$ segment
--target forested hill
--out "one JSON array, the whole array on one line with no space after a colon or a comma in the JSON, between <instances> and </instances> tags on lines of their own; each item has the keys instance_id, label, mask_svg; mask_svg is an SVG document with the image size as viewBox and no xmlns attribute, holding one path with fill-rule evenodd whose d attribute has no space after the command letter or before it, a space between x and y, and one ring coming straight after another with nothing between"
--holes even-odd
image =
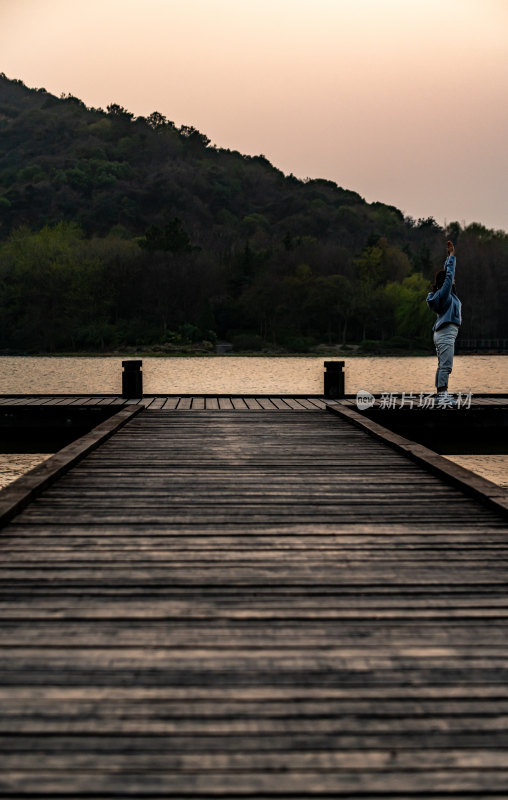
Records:
<instances>
[{"instance_id":1,"label":"forested hill","mask_svg":"<svg viewBox=\"0 0 508 800\"><path fill-rule=\"evenodd\" d=\"M301 180L283 174L262 155L252 157L212 145L207 136L190 126L177 127L158 112L138 118L114 103L105 110L90 108L71 95L57 98L42 89L32 89L1 74L0 89L0 348L55 349L106 348L157 344L168 349L191 340L212 342L216 336L232 338L239 348L283 347L303 351L320 342L375 340L403 344L426 343L432 320L423 302L432 272L442 265L445 238L457 241L459 294L468 308L464 330L468 336L506 336L508 236L475 223L463 229L455 222L444 232L432 218L417 221L403 216L397 208L381 203L368 204L356 193L327 180Z\"/></svg>"}]
</instances>

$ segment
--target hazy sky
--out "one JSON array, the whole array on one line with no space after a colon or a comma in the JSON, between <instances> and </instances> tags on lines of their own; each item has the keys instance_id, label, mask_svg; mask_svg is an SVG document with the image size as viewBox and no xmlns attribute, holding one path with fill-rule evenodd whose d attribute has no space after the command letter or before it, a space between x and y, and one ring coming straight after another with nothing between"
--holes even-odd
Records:
<instances>
[{"instance_id":1,"label":"hazy sky","mask_svg":"<svg viewBox=\"0 0 508 800\"><path fill-rule=\"evenodd\" d=\"M194 125L218 145L250 154L264 154L276 167L300 177L325 177L359 193L369 201L382 200L417 218L433 216L439 221L480 221L490 227L508 229L508 0L0 0L0 70L32 87L43 87L55 94L70 92L96 108L116 101L138 116L157 110L176 123Z\"/></svg>"}]
</instances>

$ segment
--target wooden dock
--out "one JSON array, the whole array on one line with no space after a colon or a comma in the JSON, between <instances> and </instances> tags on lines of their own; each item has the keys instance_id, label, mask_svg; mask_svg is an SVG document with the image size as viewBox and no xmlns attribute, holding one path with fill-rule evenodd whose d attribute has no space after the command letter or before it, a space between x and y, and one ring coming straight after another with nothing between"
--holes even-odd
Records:
<instances>
[{"instance_id":1,"label":"wooden dock","mask_svg":"<svg viewBox=\"0 0 508 800\"><path fill-rule=\"evenodd\" d=\"M440 460L395 436L385 438L373 423L363 423L346 403L330 414L320 398L246 398L237 406L232 398L176 398L144 398L143 407L121 410L102 427L47 461L54 463L17 482L33 486L37 475L46 474L47 487L5 526L0 535L0 610L2 634L0 664L0 795L4 798L250 798L507 798L508 792L508 525L503 510L507 493L475 478L476 498L467 493L467 471L440 472ZM94 398L115 404L119 398Z\"/></svg>"},{"instance_id":2,"label":"wooden dock","mask_svg":"<svg viewBox=\"0 0 508 800\"><path fill-rule=\"evenodd\" d=\"M119 395L99 395L79 396L57 395L19 395L7 396L0 396L0 407L13 405L26 406L79 406L140 405L151 410L179 411L188 410L313 410L326 408L326 403L318 396L294 396L290 397L258 395L253 396L217 395L183 395L145 396L141 398L126 399Z\"/></svg>"},{"instance_id":3,"label":"wooden dock","mask_svg":"<svg viewBox=\"0 0 508 800\"><path fill-rule=\"evenodd\" d=\"M279 410L324 409L328 403L323 397L315 395L272 396L268 395L231 395L227 394L197 395L150 395L140 398L126 399L119 395L110 394L106 395L19 395L0 395L0 407L13 405L26 406L79 406L140 405L151 410L235 410ZM472 397L471 406L475 408L508 408L508 395L478 395ZM352 395L338 402L349 407L356 407L355 399Z\"/></svg>"}]
</instances>

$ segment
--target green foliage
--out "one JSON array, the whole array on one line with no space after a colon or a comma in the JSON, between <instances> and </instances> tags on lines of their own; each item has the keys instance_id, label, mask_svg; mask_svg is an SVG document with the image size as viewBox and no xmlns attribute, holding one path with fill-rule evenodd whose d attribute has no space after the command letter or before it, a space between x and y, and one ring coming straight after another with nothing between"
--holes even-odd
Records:
<instances>
[{"instance_id":1,"label":"green foliage","mask_svg":"<svg viewBox=\"0 0 508 800\"><path fill-rule=\"evenodd\" d=\"M122 122L129 122L133 119L134 115L126 110L125 108L115 103L113 103L109 105L108 104L107 109L108 115L112 118L118 120Z\"/></svg>"},{"instance_id":2,"label":"green foliage","mask_svg":"<svg viewBox=\"0 0 508 800\"><path fill-rule=\"evenodd\" d=\"M231 340L234 350L239 352L254 351L260 351L267 347L266 343L261 336L254 334L241 334L231 337Z\"/></svg>"},{"instance_id":3,"label":"green foliage","mask_svg":"<svg viewBox=\"0 0 508 800\"><path fill-rule=\"evenodd\" d=\"M114 102L106 111L89 108L70 94L59 98L0 76L0 348L29 350L118 349L126 346L191 347L220 338L232 339L238 350L281 348L303 353L318 343L362 342L364 352L427 346L434 317L424 302L434 271L443 265L446 238L458 243L457 287L464 306L464 336L508 337L508 235L475 222L463 228L454 221L444 231L432 217L415 221L386 203L367 203L356 193L324 179L300 180L275 168L264 156L249 156L212 146L207 136L188 124L178 129L159 112L138 118Z\"/></svg>"},{"instance_id":4,"label":"green foliage","mask_svg":"<svg viewBox=\"0 0 508 800\"><path fill-rule=\"evenodd\" d=\"M111 132L112 126L111 120L104 118L102 118L95 121L90 122L88 129L88 133L94 137L105 138L109 138Z\"/></svg>"},{"instance_id":5,"label":"green foliage","mask_svg":"<svg viewBox=\"0 0 508 800\"><path fill-rule=\"evenodd\" d=\"M382 354L385 349L382 342L378 340L367 339L363 339L359 344L359 351L364 354Z\"/></svg>"},{"instance_id":6,"label":"green foliage","mask_svg":"<svg viewBox=\"0 0 508 800\"><path fill-rule=\"evenodd\" d=\"M383 284L388 280L402 280L411 271L411 264L407 254L397 247L389 245L388 240L383 236L373 246L367 246L360 257L355 260L355 264L360 280L370 287L374 288Z\"/></svg>"},{"instance_id":7,"label":"green foliage","mask_svg":"<svg viewBox=\"0 0 508 800\"><path fill-rule=\"evenodd\" d=\"M306 353L313 347L319 343L314 337L302 336L291 336L282 339L285 348L292 352L299 353Z\"/></svg>"},{"instance_id":8,"label":"green foliage","mask_svg":"<svg viewBox=\"0 0 508 800\"><path fill-rule=\"evenodd\" d=\"M175 218L162 227L156 226L152 226L148 229L144 238L139 239L139 246L150 251L155 251L160 250L175 253L184 253L193 251L189 236L184 229L180 219Z\"/></svg>"},{"instance_id":9,"label":"green foliage","mask_svg":"<svg viewBox=\"0 0 508 800\"><path fill-rule=\"evenodd\" d=\"M385 292L392 305L397 330L400 335L412 338L423 336L429 327L429 313L425 298L429 288L428 283L421 274L417 273L406 278L400 283L391 282L386 285Z\"/></svg>"},{"instance_id":10,"label":"green foliage","mask_svg":"<svg viewBox=\"0 0 508 800\"><path fill-rule=\"evenodd\" d=\"M193 146L197 149L206 148L210 143L210 139L204 134L192 126L183 125L179 130L181 137L191 146Z\"/></svg>"},{"instance_id":11,"label":"green foliage","mask_svg":"<svg viewBox=\"0 0 508 800\"><path fill-rule=\"evenodd\" d=\"M178 327L178 333L180 340L184 343L193 343L202 340L202 332L197 326L190 323L186 323Z\"/></svg>"},{"instance_id":12,"label":"green foliage","mask_svg":"<svg viewBox=\"0 0 508 800\"><path fill-rule=\"evenodd\" d=\"M248 235L253 235L260 229L264 231L269 231L269 223L267 219L263 214L256 213L252 213L243 217L242 224L243 232Z\"/></svg>"}]
</instances>

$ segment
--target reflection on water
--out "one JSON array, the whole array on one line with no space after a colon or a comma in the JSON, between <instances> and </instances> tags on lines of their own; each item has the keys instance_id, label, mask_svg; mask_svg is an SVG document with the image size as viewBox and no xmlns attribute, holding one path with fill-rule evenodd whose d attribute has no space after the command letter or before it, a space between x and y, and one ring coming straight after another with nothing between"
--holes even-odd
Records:
<instances>
[{"instance_id":1,"label":"reflection on water","mask_svg":"<svg viewBox=\"0 0 508 800\"><path fill-rule=\"evenodd\" d=\"M7 485L36 466L48 458L53 454L19 454L11 453L9 454L0 454L0 489Z\"/></svg>"},{"instance_id":2,"label":"reflection on water","mask_svg":"<svg viewBox=\"0 0 508 800\"><path fill-rule=\"evenodd\" d=\"M457 464L476 473L482 477L487 479L503 487L508 489L508 455L464 455L446 455L445 457Z\"/></svg>"},{"instance_id":3,"label":"reflection on water","mask_svg":"<svg viewBox=\"0 0 508 800\"><path fill-rule=\"evenodd\" d=\"M213 356L209 357L144 357L143 362L143 381L145 394L205 393L288 394L318 394L323 392L323 363L326 357L262 357ZM1 357L0 394L54 393L59 394L100 394L121 393L122 357L7 357ZM363 389L372 392L433 391L437 359L430 357L379 357L345 358L346 391L350 393ZM477 393L508 393L508 356L456 356L449 390Z\"/></svg>"}]
</instances>

